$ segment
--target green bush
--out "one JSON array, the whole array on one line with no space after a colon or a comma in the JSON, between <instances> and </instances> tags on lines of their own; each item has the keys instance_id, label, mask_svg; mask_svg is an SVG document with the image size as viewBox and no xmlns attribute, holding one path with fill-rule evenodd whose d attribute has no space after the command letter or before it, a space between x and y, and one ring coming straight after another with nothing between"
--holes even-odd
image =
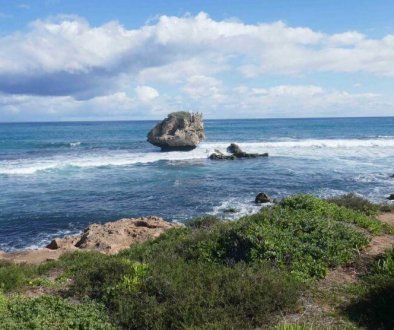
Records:
<instances>
[{"instance_id":1,"label":"green bush","mask_svg":"<svg viewBox=\"0 0 394 330\"><path fill-rule=\"evenodd\" d=\"M205 216L198 217L187 222L186 221L186 226L193 228L210 228L216 225L222 221L223 220L221 220L215 216L211 215L203 215Z\"/></svg>"},{"instance_id":2,"label":"green bush","mask_svg":"<svg viewBox=\"0 0 394 330\"><path fill-rule=\"evenodd\" d=\"M394 329L394 247L382 257L378 259L371 268L371 272L364 277L361 284L362 288L362 293L354 298L352 302L344 308L345 314L357 324L370 329Z\"/></svg>"},{"instance_id":3,"label":"green bush","mask_svg":"<svg viewBox=\"0 0 394 330\"><path fill-rule=\"evenodd\" d=\"M6 292L19 289L20 288L27 284L29 280L33 279L37 274L37 267L28 265L19 265L7 262L0 262L0 290Z\"/></svg>"},{"instance_id":4,"label":"green bush","mask_svg":"<svg viewBox=\"0 0 394 330\"><path fill-rule=\"evenodd\" d=\"M51 329L104 329L102 330L117 329L110 324L108 317L102 305L91 302L85 302L82 304L74 304L67 300L57 297L47 295L36 298L26 298L18 296L9 298L4 303L4 297L0 299L0 325L1 329L17 330L22 329L40 329L44 330Z\"/></svg>"},{"instance_id":5,"label":"green bush","mask_svg":"<svg viewBox=\"0 0 394 330\"><path fill-rule=\"evenodd\" d=\"M304 195L295 195L287 198L281 201L280 205L285 208L296 210L306 210L312 213L317 217L332 219L332 220L351 223L359 226L374 234L379 234L387 230L387 226L386 226L376 219L354 210L347 208L343 206L339 206L332 202L328 202L312 196L310 195Z\"/></svg>"},{"instance_id":6,"label":"green bush","mask_svg":"<svg viewBox=\"0 0 394 330\"><path fill-rule=\"evenodd\" d=\"M349 193L347 194L326 199L331 203L333 203L339 206L345 207L363 213L368 216L376 216L379 212L379 205L373 203L368 200L353 193Z\"/></svg>"},{"instance_id":7,"label":"green bush","mask_svg":"<svg viewBox=\"0 0 394 330\"><path fill-rule=\"evenodd\" d=\"M130 291L119 291L108 300L109 312L121 327L131 329L165 329L210 328L220 329L227 328L239 328L246 329L265 326L276 322L282 312L294 309L299 296L299 286L296 280L285 273L272 271L269 266L262 265L253 267L240 263L233 267L210 263L194 262L186 262L180 258L170 263L165 260L159 261L150 267L147 275L140 283L138 290Z\"/></svg>"}]
</instances>

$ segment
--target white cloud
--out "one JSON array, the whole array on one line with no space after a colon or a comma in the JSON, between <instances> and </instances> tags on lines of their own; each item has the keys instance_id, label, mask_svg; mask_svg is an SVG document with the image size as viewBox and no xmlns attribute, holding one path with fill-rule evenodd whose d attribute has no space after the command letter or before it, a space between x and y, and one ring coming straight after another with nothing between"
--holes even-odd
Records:
<instances>
[{"instance_id":1,"label":"white cloud","mask_svg":"<svg viewBox=\"0 0 394 330\"><path fill-rule=\"evenodd\" d=\"M135 90L138 98L141 102L149 102L153 100L159 96L159 92L155 89L149 86L137 86Z\"/></svg>"},{"instance_id":2,"label":"white cloud","mask_svg":"<svg viewBox=\"0 0 394 330\"><path fill-rule=\"evenodd\" d=\"M335 34L327 34L304 27L291 27L282 22L249 24L234 20L216 21L203 12L195 16L161 16L155 21L136 29L128 29L117 22L111 22L98 26L92 26L82 18L71 16L64 16L32 22L26 31L0 37L0 90L3 94L0 101L0 113L15 114L25 112L34 117L28 105L45 116L45 109L37 109L47 101L50 116L105 116L127 116L145 111L148 116L184 107L210 111L212 116L232 117L238 114L238 109L256 116L272 115L276 111L289 111L292 106L300 111L332 111L330 107L361 107L366 114L371 111L392 111L391 96L368 93L354 93L342 91L336 88L323 88L315 84L286 84L262 88L256 80L265 86L270 86L269 81L265 82L266 77L279 76L282 80L290 75L298 77L323 72L339 75L349 73L379 76L391 79L394 75L394 35L388 35L380 39L373 39L356 31L347 31ZM166 90L150 88L164 85L173 89L169 97ZM135 99L126 93L135 88ZM366 103L373 108L367 110ZM388 104L385 110L381 104Z\"/></svg>"},{"instance_id":3,"label":"white cloud","mask_svg":"<svg viewBox=\"0 0 394 330\"><path fill-rule=\"evenodd\" d=\"M116 82L120 74L127 74L130 80L139 75L140 80L157 72L165 76L171 75L175 81L183 74L212 74L215 70L215 57L223 70L239 70L247 76L258 76L266 73L285 74L326 71L343 72L365 72L380 75L394 75L394 35L389 35L381 39L369 39L356 31L328 35L303 27L290 27L282 22L252 25L233 21L216 21L210 18L204 12L194 16L176 17L162 16L154 25L147 25L135 30L128 30L116 22L110 22L97 27L92 27L83 19L76 17L61 17L45 21L39 20L32 23L28 32L16 33L0 38L0 90L11 93L24 93L58 95L72 95L98 89L92 93L102 93L112 86L116 89ZM64 81L64 87L51 88L55 83L59 84ZM80 83L75 86L71 86L74 79ZM234 58L238 58L239 65L233 63Z\"/></svg>"}]
</instances>

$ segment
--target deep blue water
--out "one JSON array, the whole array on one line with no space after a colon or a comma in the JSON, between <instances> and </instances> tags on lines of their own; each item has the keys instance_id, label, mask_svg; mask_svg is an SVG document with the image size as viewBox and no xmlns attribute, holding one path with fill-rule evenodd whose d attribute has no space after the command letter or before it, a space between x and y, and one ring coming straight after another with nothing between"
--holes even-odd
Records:
<instances>
[{"instance_id":1,"label":"deep blue water","mask_svg":"<svg viewBox=\"0 0 394 330\"><path fill-rule=\"evenodd\" d=\"M90 223L144 215L158 215L170 220L184 221L202 213L213 213L224 216L223 210L230 206L240 210L233 217L258 210L252 202L258 192L263 191L278 198L299 192L311 193L320 196L328 196L353 191L376 201L383 201L386 195L394 192L394 179L389 177L394 173L394 117L386 118L233 120L205 121L207 139L196 149L189 152L163 153L146 142L146 134L155 123L151 121L127 122L35 123L0 124L0 249L10 249L42 246L55 236L78 232ZM220 162L209 161L206 157L216 148L224 150L230 142L238 142L246 152L269 152L269 158Z\"/></svg>"}]
</instances>

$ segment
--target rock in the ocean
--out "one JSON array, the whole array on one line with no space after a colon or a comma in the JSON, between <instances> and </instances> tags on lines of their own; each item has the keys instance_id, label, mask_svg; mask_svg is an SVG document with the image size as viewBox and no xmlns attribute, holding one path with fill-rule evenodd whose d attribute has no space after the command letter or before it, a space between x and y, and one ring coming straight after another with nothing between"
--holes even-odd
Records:
<instances>
[{"instance_id":1,"label":"rock in the ocean","mask_svg":"<svg viewBox=\"0 0 394 330\"><path fill-rule=\"evenodd\" d=\"M221 152L217 150L209 156L209 159L214 160L232 160L240 158L248 158L267 157L268 153L259 154L257 153L247 153L241 150L241 149L237 144L233 143L228 147L227 148L227 152L231 154L232 155L226 155Z\"/></svg>"},{"instance_id":2,"label":"rock in the ocean","mask_svg":"<svg viewBox=\"0 0 394 330\"><path fill-rule=\"evenodd\" d=\"M271 202L271 201L270 197L266 194L262 192L263 193L259 193L255 198L255 203L258 204L263 203L267 203Z\"/></svg>"},{"instance_id":3,"label":"rock in the ocean","mask_svg":"<svg viewBox=\"0 0 394 330\"><path fill-rule=\"evenodd\" d=\"M185 112L175 112L168 115L168 117L158 124L148 133L147 140L152 144L159 147L164 151L185 151L194 149L204 138L204 127L202 118L202 114Z\"/></svg>"},{"instance_id":4,"label":"rock in the ocean","mask_svg":"<svg viewBox=\"0 0 394 330\"><path fill-rule=\"evenodd\" d=\"M394 200L394 194L390 194L388 198L386 199L390 200Z\"/></svg>"}]
</instances>

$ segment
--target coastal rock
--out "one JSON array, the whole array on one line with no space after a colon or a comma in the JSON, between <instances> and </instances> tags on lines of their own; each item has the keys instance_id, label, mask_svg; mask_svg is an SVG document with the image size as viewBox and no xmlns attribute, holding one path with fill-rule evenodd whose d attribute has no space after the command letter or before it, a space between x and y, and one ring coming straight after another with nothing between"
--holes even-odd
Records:
<instances>
[{"instance_id":1,"label":"coastal rock","mask_svg":"<svg viewBox=\"0 0 394 330\"><path fill-rule=\"evenodd\" d=\"M96 251L107 254L114 254L129 247L134 244L158 237L168 229L182 226L179 224L173 224L165 221L159 217L152 216L139 218L126 218L116 221L103 224L93 224L86 228L81 235L70 236L54 239L47 247L35 250L27 250L7 253L0 251L0 260L8 261L18 263L23 263L38 264L48 260L55 260L65 253L75 251Z\"/></svg>"},{"instance_id":2,"label":"coastal rock","mask_svg":"<svg viewBox=\"0 0 394 330\"><path fill-rule=\"evenodd\" d=\"M151 129L147 136L147 140L152 144L159 147L164 151L185 151L194 149L205 137L204 131L204 127L202 118L202 114L185 112L175 112L168 115L168 117Z\"/></svg>"},{"instance_id":3,"label":"coastal rock","mask_svg":"<svg viewBox=\"0 0 394 330\"><path fill-rule=\"evenodd\" d=\"M226 155L224 154L220 151L215 149L215 152L210 155L208 159L215 160L232 160L242 158L251 158L264 157L268 157L268 153L259 154L257 153L247 153L241 150L241 149L237 144L233 143L227 147L227 152L231 154L232 155Z\"/></svg>"},{"instance_id":4,"label":"coastal rock","mask_svg":"<svg viewBox=\"0 0 394 330\"><path fill-rule=\"evenodd\" d=\"M386 199L390 200L394 200L394 194L390 194L388 198Z\"/></svg>"},{"instance_id":5,"label":"coastal rock","mask_svg":"<svg viewBox=\"0 0 394 330\"><path fill-rule=\"evenodd\" d=\"M262 192L258 194L255 198L255 203L257 204L266 203L270 203L271 201L270 197L265 193Z\"/></svg>"}]
</instances>

